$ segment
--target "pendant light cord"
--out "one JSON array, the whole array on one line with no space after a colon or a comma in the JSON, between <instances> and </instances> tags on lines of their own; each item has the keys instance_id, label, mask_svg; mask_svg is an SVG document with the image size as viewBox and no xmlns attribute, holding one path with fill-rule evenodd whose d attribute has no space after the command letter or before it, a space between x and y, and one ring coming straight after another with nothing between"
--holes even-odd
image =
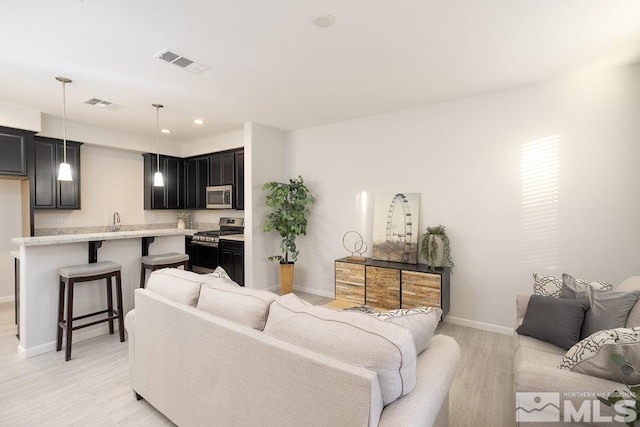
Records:
<instances>
[{"instance_id":1,"label":"pendant light cord","mask_svg":"<svg viewBox=\"0 0 640 427\"><path fill-rule=\"evenodd\" d=\"M66 154L66 100L66 82L64 81L62 82L63 94L63 152L63 156L64 160L63 163L67 163Z\"/></svg>"},{"instance_id":2,"label":"pendant light cord","mask_svg":"<svg viewBox=\"0 0 640 427\"><path fill-rule=\"evenodd\" d=\"M157 172L160 172L159 165L159 111L160 107L158 105L156 108L156 130L157 150Z\"/></svg>"}]
</instances>

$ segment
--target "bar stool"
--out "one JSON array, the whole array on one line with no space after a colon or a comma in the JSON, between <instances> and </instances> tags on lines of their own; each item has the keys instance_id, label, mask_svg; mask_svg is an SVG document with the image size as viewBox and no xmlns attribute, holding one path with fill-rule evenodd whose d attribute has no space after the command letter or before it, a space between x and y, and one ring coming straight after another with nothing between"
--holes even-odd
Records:
<instances>
[{"instance_id":1,"label":"bar stool","mask_svg":"<svg viewBox=\"0 0 640 427\"><path fill-rule=\"evenodd\" d=\"M185 270L188 268L189 259L189 255L177 253L167 253L169 254L153 255L146 255L141 258L141 265L140 288L145 288L146 274L146 270L150 269L152 273L154 271L163 268L169 268L183 266Z\"/></svg>"},{"instance_id":2,"label":"bar stool","mask_svg":"<svg viewBox=\"0 0 640 427\"><path fill-rule=\"evenodd\" d=\"M83 265L67 266L59 269L60 282L59 287L57 351L61 350L62 345L63 331L66 330L66 344L65 361L71 360L72 331L105 322L109 322L109 333L114 335L114 319L118 318L118 323L120 342L125 342L124 331L121 274L121 265L110 261L104 261ZM97 281L106 278L107 304L107 309L76 317L73 316L74 287L77 282ZM77 326L72 325L74 321L106 313L106 318ZM112 291L113 277L116 277L116 294L117 310L113 310ZM65 285L67 285L67 310L66 321L64 320L65 302Z\"/></svg>"}]
</instances>

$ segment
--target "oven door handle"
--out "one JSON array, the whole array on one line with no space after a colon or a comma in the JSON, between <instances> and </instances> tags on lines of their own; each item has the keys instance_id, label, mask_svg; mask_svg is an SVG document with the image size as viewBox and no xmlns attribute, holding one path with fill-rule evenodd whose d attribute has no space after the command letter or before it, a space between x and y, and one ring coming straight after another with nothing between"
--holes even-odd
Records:
<instances>
[{"instance_id":1,"label":"oven door handle","mask_svg":"<svg viewBox=\"0 0 640 427\"><path fill-rule=\"evenodd\" d=\"M192 240L192 245L196 245L208 247L212 247L216 248L218 247L218 243L206 242L194 240Z\"/></svg>"}]
</instances>

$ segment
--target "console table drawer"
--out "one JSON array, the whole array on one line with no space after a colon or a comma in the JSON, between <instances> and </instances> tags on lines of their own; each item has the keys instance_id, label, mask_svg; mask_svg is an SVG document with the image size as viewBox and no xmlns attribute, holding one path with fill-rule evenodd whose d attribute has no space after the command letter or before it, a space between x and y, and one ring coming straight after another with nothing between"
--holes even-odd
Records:
<instances>
[{"instance_id":1,"label":"console table drawer","mask_svg":"<svg viewBox=\"0 0 640 427\"><path fill-rule=\"evenodd\" d=\"M366 266L366 304L380 309L391 310L399 308L400 294L400 270L385 268Z\"/></svg>"},{"instance_id":2,"label":"console table drawer","mask_svg":"<svg viewBox=\"0 0 640 427\"><path fill-rule=\"evenodd\" d=\"M365 304L365 266L363 265L340 262L335 262L335 275L336 299L345 300L360 304Z\"/></svg>"},{"instance_id":3,"label":"console table drawer","mask_svg":"<svg viewBox=\"0 0 640 427\"><path fill-rule=\"evenodd\" d=\"M402 270L402 308L406 309L411 308L427 306L441 308L442 292L441 276L437 274L424 273Z\"/></svg>"}]
</instances>

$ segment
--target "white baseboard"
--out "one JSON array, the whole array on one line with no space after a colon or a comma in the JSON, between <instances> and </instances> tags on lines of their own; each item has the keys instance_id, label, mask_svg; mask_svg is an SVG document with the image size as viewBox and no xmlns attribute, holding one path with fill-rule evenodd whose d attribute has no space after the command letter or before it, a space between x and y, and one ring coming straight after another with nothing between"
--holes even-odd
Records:
<instances>
[{"instance_id":1,"label":"white baseboard","mask_svg":"<svg viewBox=\"0 0 640 427\"><path fill-rule=\"evenodd\" d=\"M26 350L20 344L18 347L18 355L23 358L28 358L36 356L56 350L56 341L52 341L38 346L32 347ZM75 332L73 335L73 344L77 344L79 342L91 339L102 335L106 335L109 333L108 324L100 325L81 332ZM117 319L114 325L114 336L118 337L118 330ZM63 343L63 348L62 353L64 350L64 340Z\"/></svg>"},{"instance_id":2,"label":"white baseboard","mask_svg":"<svg viewBox=\"0 0 640 427\"><path fill-rule=\"evenodd\" d=\"M321 291L317 289L304 286L294 286L294 291L296 290L307 293L311 294L325 297L330 298L335 298L335 293L333 292Z\"/></svg>"},{"instance_id":3,"label":"white baseboard","mask_svg":"<svg viewBox=\"0 0 640 427\"><path fill-rule=\"evenodd\" d=\"M449 316L445 316L444 322L450 323L454 324L473 328L506 335L513 335L515 329L502 326L487 323L465 319L457 317Z\"/></svg>"},{"instance_id":4,"label":"white baseboard","mask_svg":"<svg viewBox=\"0 0 640 427\"><path fill-rule=\"evenodd\" d=\"M9 295L11 296L0 297L0 305L1 303L14 302L15 300L14 295Z\"/></svg>"},{"instance_id":5,"label":"white baseboard","mask_svg":"<svg viewBox=\"0 0 640 427\"><path fill-rule=\"evenodd\" d=\"M318 289L302 286L294 285L294 291L299 291L311 294L325 297L330 298L335 298L334 292L319 291ZM281 289L281 285L275 285L264 290L280 294Z\"/></svg>"}]
</instances>

